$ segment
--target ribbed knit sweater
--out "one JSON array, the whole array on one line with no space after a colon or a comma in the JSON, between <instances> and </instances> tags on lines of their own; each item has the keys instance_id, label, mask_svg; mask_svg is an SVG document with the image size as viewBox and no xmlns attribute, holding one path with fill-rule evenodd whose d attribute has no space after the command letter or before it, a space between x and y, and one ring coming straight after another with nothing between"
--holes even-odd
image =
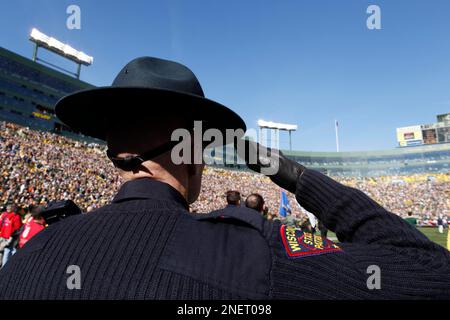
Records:
<instances>
[{"instance_id":1,"label":"ribbed knit sweater","mask_svg":"<svg viewBox=\"0 0 450 320\"><path fill-rule=\"evenodd\" d=\"M111 204L90 213L72 217L50 226L32 239L14 256L0 272L0 299L373 299L450 298L450 256L447 250L431 242L422 234L399 217L388 212L360 191L344 186L313 170L306 170L298 182L296 196L300 204L313 213L331 230L336 232L339 242L338 247L323 239L321 243L330 250L305 245L308 234L298 230L288 230L279 223L265 220L255 211L242 207L229 208L204 215L191 215L182 196L169 185L149 179L141 179L125 183ZM378 266L380 273L380 288L369 288L370 266ZM72 288L67 285L74 273L70 266L76 266L80 272L80 289ZM297 244L304 245L296 256ZM288 232L294 232L297 237L289 237Z\"/></svg>"}]
</instances>

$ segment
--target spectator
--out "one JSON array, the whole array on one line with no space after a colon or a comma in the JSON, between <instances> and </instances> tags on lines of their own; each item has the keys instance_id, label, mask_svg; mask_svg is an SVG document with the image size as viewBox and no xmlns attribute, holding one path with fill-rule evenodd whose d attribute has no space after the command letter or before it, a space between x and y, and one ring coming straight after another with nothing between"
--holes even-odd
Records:
<instances>
[{"instance_id":1,"label":"spectator","mask_svg":"<svg viewBox=\"0 0 450 320\"><path fill-rule=\"evenodd\" d=\"M407 217L403 219L412 225L416 227L417 225L417 219L411 215L414 214L410 211L408 211L408 217Z\"/></svg>"},{"instance_id":2,"label":"spectator","mask_svg":"<svg viewBox=\"0 0 450 320\"><path fill-rule=\"evenodd\" d=\"M3 256L5 248L9 243L9 238L5 238L2 236L2 232L3 226L6 221L6 218L14 212L14 206L11 204L7 204L6 207L5 211L0 215L0 257L3 258ZM2 259L0 260L1 262L2 260Z\"/></svg>"},{"instance_id":3,"label":"spectator","mask_svg":"<svg viewBox=\"0 0 450 320\"><path fill-rule=\"evenodd\" d=\"M226 192L226 200L228 205L236 206L240 206L241 201L241 197L240 193L241 192L230 190Z\"/></svg>"},{"instance_id":4,"label":"spectator","mask_svg":"<svg viewBox=\"0 0 450 320\"><path fill-rule=\"evenodd\" d=\"M260 194L256 193L252 193L246 198L245 205L247 207L253 209L262 214L264 213L265 205L263 197Z\"/></svg>"},{"instance_id":5,"label":"spectator","mask_svg":"<svg viewBox=\"0 0 450 320\"><path fill-rule=\"evenodd\" d=\"M19 244L19 248L21 248L34 236L45 228L45 221L41 214L43 207L33 207L31 210L31 216L27 220L24 225L20 234Z\"/></svg>"},{"instance_id":6,"label":"spectator","mask_svg":"<svg viewBox=\"0 0 450 320\"><path fill-rule=\"evenodd\" d=\"M444 224L443 220L442 215L439 215L438 219L437 220L438 229L439 233L443 234L444 230Z\"/></svg>"},{"instance_id":7,"label":"spectator","mask_svg":"<svg viewBox=\"0 0 450 320\"><path fill-rule=\"evenodd\" d=\"M10 210L6 210L9 211L6 215L2 217L1 237L6 240L6 244L4 248L2 260L2 268L6 264L10 257L16 253L16 249L18 242L19 234L19 230L22 224L20 215L18 213L16 207L10 206Z\"/></svg>"}]
</instances>

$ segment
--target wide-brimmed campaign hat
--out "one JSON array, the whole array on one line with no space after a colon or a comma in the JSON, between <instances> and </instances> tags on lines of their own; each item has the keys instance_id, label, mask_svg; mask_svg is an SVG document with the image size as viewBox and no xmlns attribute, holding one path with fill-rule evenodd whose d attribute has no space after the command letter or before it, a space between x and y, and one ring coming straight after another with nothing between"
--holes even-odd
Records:
<instances>
[{"instance_id":1,"label":"wide-brimmed campaign hat","mask_svg":"<svg viewBox=\"0 0 450 320\"><path fill-rule=\"evenodd\" d=\"M126 119L131 122L135 118L149 117L153 121L158 121L158 117L169 115L191 121L202 121L202 129L216 128L224 133L226 129L239 129L246 130L246 125L239 115L223 105L205 97L201 86L195 74L187 67L177 62L151 57L142 57L130 61L117 75L111 86L79 91L64 97L57 102L55 109L57 117L72 129L85 135L106 140L107 130L111 130L111 119ZM148 129L151 130L151 124Z\"/></svg>"}]
</instances>

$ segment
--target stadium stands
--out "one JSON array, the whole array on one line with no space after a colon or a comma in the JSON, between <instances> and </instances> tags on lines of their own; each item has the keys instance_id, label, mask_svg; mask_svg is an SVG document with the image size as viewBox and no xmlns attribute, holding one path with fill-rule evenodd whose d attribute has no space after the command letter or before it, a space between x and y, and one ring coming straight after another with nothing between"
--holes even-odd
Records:
<instances>
[{"instance_id":1,"label":"stadium stands","mask_svg":"<svg viewBox=\"0 0 450 320\"><path fill-rule=\"evenodd\" d=\"M0 120L4 120L37 129L58 132L62 134L70 133L72 131L62 124L54 115L54 105L56 101L66 94L76 91L93 87L89 84L25 58L10 51L0 47Z\"/></svg>"},{"instance_id":2,"label":"stadium stands","mask_svg":"<svg viewBox=\"0 0 450 320\"><path fill-rule=\"evenodd\" d=\"M105 155L105 147L101 145L77 141L52 133L32 130L9 123L0 123L0 205L11 202L21 206L43 203L53 200L72 199L86 211L103 205L109 202L117 190L120 183L112 165ZM391 211L403 216L410 210L422 221L434 221L439 214L450 215L450 173L421 173L421 174L391 175L372 177L334 177L339 181L347 185L360 189ZM207 167L203 178L202 189L199 199L191 208L198 212L207 212L225 206L225 192L230 189L237 190L245 197L254 192L260 193L265 199L271 213L277 214L281 190L266 177L249 171L233 170L215 167ZM293 216L300 221L304 217L296 205L294 198L290 194L290 201L293 211Z\"/></svg>"},{"instance_id":3,"label":"stadium stands","mask_svg":"<svg viewBox=\"0 0 450 320\"><path fill-rule=\"evenodd\" d=\"M446 172L450 171L450 144L443 144L427 145L403 148L397 148L389 150L361 152L328 152L282 151L289 157L312 168L325 172L331 175L350 176L373 176L405 174Z\"/></svg>"},{"instance_id":4,"label":"stadium stands","mask_svg":"<svg viewBox=\"0 0 450 320\"><path fill-rule=\"evenodd\" d=\"M286 156L311 168L333 176L339 176L368 177L388 175L405 175L419 173L437 173L450 171L450 143L441 144L427 145L400 148L396 148L389 150L358 152L324 152L294 151L282 150ZM219 147L206 157L218 167L240 169L246 169L245 164L236 164L234 152L232 146L226 146L223 150Z\"/></svg>"}]
</instances>

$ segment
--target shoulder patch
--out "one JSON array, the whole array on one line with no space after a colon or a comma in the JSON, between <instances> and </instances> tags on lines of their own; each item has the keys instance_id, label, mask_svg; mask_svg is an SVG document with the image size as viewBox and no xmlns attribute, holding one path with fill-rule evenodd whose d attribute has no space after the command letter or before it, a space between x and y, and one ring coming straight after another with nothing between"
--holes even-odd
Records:
<instances>
[{"instance_id":1,"label":"shoulder patch","mask_svg":"<svg viewBox=\"0 0 450 320\"><path fill-rule=\"evenodd\" d=\"M325 238L323 240L321 236L313 235L312 233L304 232L300 229L293 227L282 225L280 228L280 232L283 244L286 251L287 256L291 258L297 258L301 257L318 255L323 254L337 252L342 252L342 249L330 240Z\"/></svg>"}]
</instances>

